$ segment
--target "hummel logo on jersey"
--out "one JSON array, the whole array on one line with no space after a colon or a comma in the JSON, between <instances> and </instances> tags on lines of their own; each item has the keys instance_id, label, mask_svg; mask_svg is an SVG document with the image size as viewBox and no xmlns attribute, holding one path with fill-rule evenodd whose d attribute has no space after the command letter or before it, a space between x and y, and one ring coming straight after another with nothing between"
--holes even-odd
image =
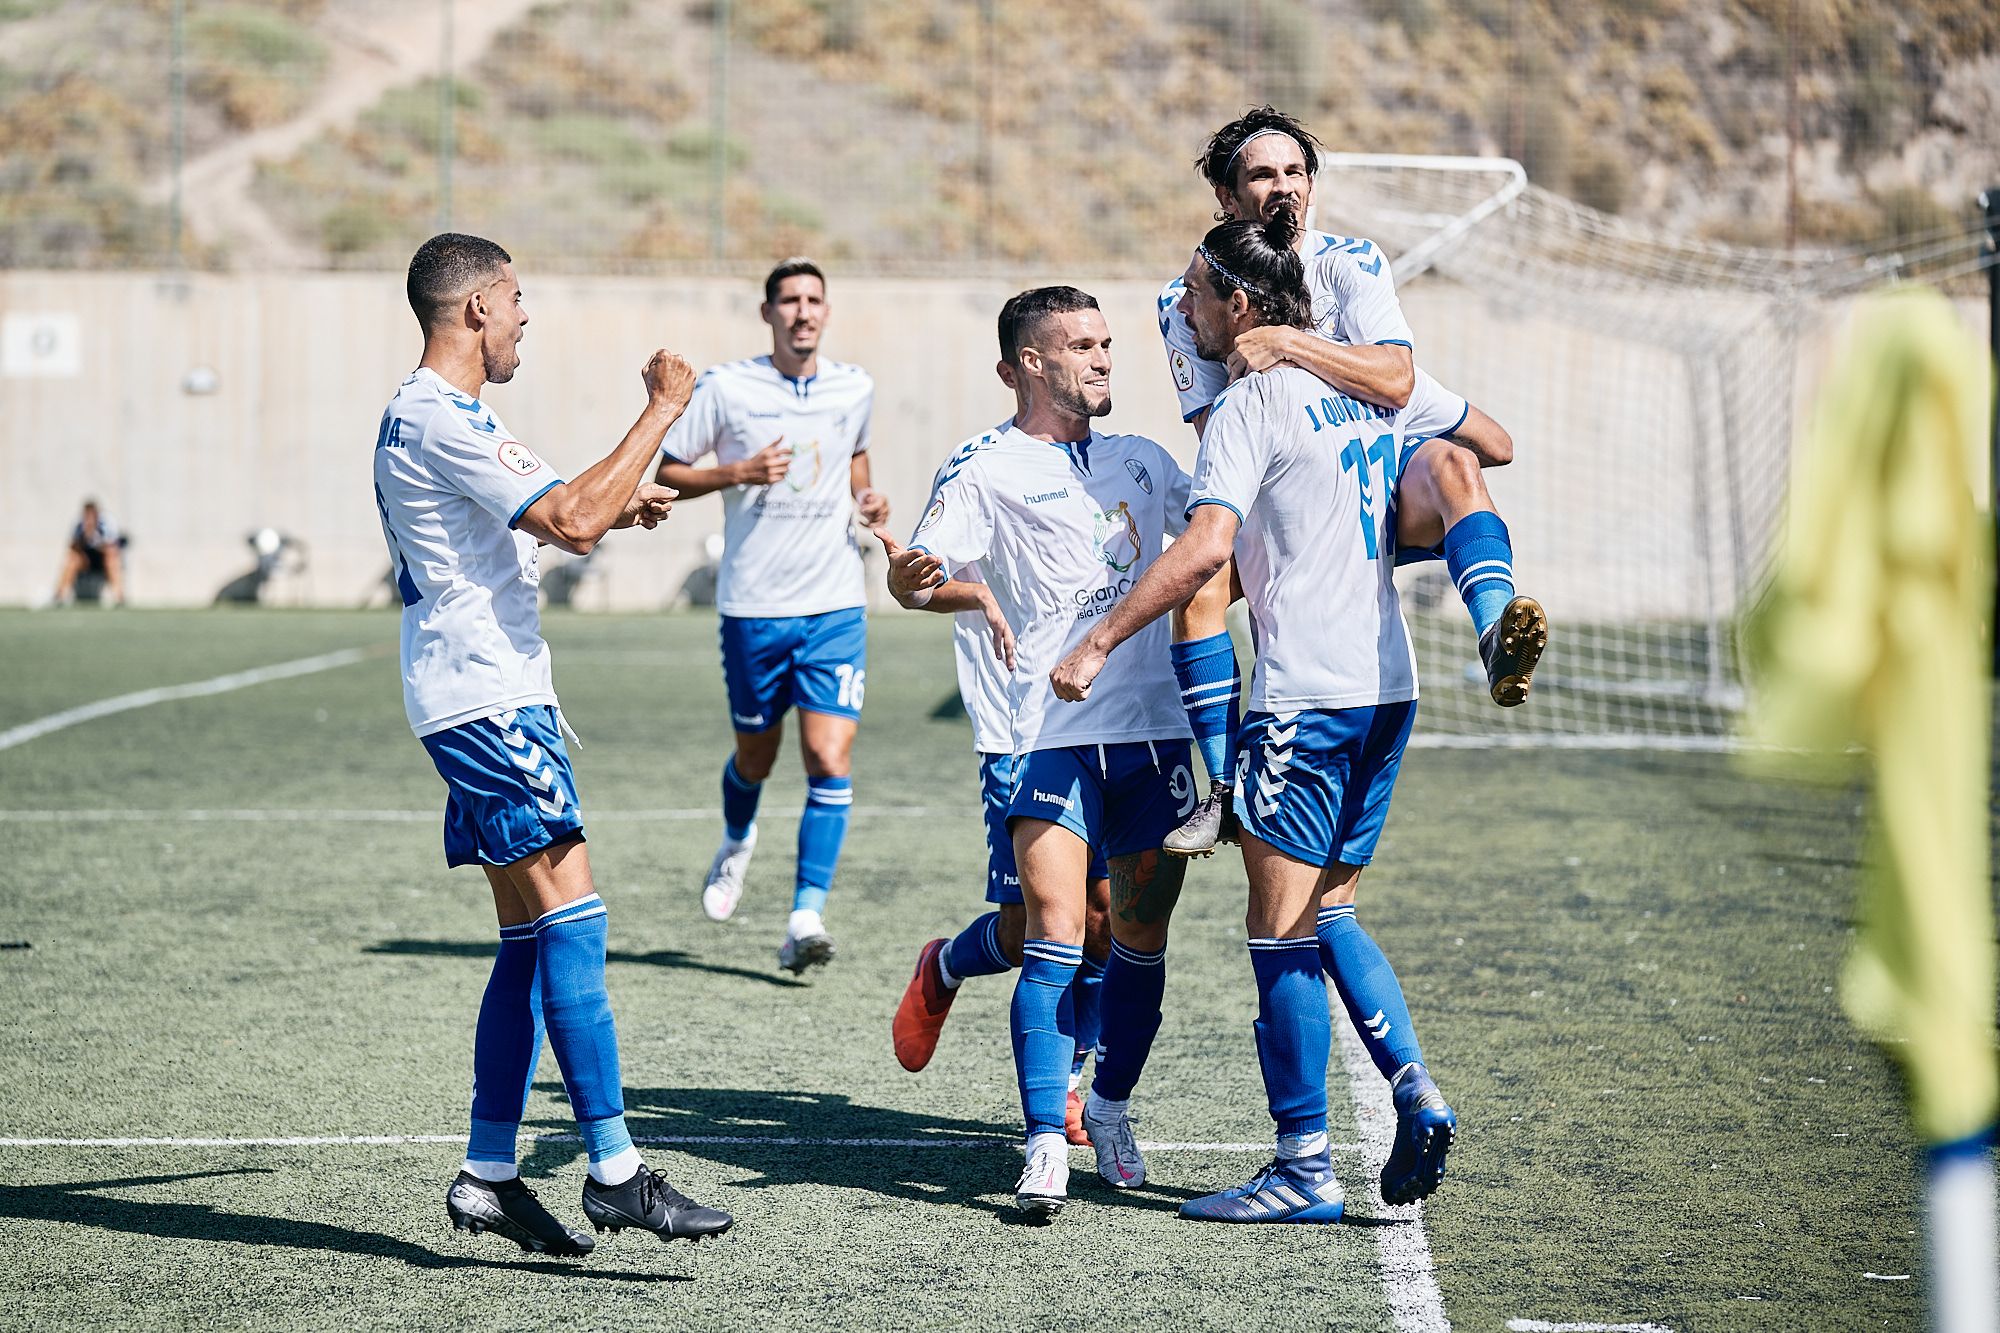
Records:
<instances>
[{"instance_id":1,"label":"hummel logo on jersey","mask_svg":"<svg viewBox=\"0 0 2000 1333\"><path fill-rule=\"evenodd\" d=\"M1071 799L1037 789L1032 789L1032 799L1040 803L1057 805L1067 810L1074 808L1074 803Z\"/></svg>"},{"instance_id":2,"label":"hummel logo on jersey","mask_svg":"<svg viewBox=\"0 0 2000 1333\"><path fill-rule=\"evenodd\" d=\"M1023 495L1024 504L1039 504L1056 500L1069 498L1069 490L1065 487L1059 490L1033 495Z\"/></svg>"},{"instance_id":3,"label":"hummel logo on jersey","mask_svg":"<svg viewBox=\"0 0 2000 1333\"><path fill-rule=\"evenodd\" d=\"M782 413L776 410L763 411L751 410L746 413L749 418L758 419L774 419L780 417Z\"/></svg>"}]
</instances>

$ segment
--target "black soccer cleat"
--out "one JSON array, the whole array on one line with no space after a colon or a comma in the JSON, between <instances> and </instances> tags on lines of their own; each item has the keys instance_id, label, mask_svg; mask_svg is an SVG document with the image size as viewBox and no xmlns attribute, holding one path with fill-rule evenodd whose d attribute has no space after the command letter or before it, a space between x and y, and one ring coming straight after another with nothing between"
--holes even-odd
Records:
<instances>
[{"instance_id":1,"label":"black soccer cleat","mask_svg":"<svg viewBox=\"0 0 2000 1333\"><path fill-rule=\"evenodd\" d=\"M1219 843L1234 843L1240 841L1240 824L1235 813L1232 785L1212 780L1210 791L1183 822L1163 839L1162 850L1171 855L1184 858L1210 855Z\"/></svg>"},{"instance_id":2,"label":"black soccer cleat","mask_svg":"<svg viewBox=\"0 0 2000 1333\"><path fill-rule=\"evenodd\" d=\"M596 1242L589 1236L568 1228L540 1205L535 1192L517 1177L503 1182L489 1182L461 1171L447 1191L446 1210L455 1229L478 1235L489 1231L514 1241L527 1251L579 1258L592 1252Z\"/></svg>"},{"instance_id":3,"label":"black soccer cleat","mask_svg":"<svg viewBox=\"0 0 2000 1333\"><path fill-rule=\"evenodd\" d=\"M581 1202L586 1215L597 1231L619 1232L628 1227L651 1231L664 1240L683 1238L693 1241L728 1231L734 1222L732 1216L724 1211L699 1206L641 1163L635 1175L618 1186L601 1185L593 1178L585 1182Z\"/></svg>"},{"instance_id":4,"label":"black soccer cleat","mask_svg":"<svg viewBox=\"0 0 2000 1333\"><path fill-rule=\"evenodd\" d=\"M1540 604L1531 597L1517 596L1510 600L1499 618L1479 638L1479 652L1487 675L1490 696L1499 707L1514 707L1524 702L1530 692L1532 675L1548 643L1548 620Z\"/></svg>"}]
</instances>

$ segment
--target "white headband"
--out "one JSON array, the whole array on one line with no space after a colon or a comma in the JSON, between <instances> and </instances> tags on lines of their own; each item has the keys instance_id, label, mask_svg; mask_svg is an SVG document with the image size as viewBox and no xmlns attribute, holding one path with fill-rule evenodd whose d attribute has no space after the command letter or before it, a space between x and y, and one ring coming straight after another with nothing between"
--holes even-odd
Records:
<instances>
[{"instance_id":1,"label":"white headband","mask_svg":"<svg viewBox=\"0 0 2000 1333\"><path fill-rule=\"evenodd\" d=\"M1267 127L1258 130L1249 135L1228 158L1223 169L1224 185L1233 190L1233 165L1236 159L1248 145L1261 137L1276 134L1292 138L1290 131L1274 127Z\"/></svg>"}]
</instances>

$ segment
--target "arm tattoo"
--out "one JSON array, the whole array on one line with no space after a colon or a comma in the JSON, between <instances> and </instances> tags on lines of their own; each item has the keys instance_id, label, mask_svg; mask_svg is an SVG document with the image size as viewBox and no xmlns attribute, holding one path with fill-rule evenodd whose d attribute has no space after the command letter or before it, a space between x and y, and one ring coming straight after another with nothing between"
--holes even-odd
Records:
<instances>
[{"instance_id":1,"label":"arm tattoo","mask_svg":"<svg viewBox=\"0 0 2000 1333\"><path fill-rule=\"evenodd\" d=\"M1165 857L1155 848L1135 854L1114 858L1109 862L1111 909L1117 918L1130 923L1148 925L1166 921L1179 898L1187 863L1181 858Z\"/></svg>"}]
</instances>

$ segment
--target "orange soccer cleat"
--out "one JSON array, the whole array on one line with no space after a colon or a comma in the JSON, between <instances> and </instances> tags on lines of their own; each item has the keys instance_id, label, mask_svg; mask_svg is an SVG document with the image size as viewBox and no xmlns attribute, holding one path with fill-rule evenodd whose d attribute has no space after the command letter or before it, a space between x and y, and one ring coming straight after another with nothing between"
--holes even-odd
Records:
<instances>
[{"instance_id":1,"label":"orange soccer cleat","mask_svg":"<svg viewBox=\"0 0 2000 1333\"><path fill-rule=\"evenodd\" d=\"M942 1027L957 993L957 989L944 986L937 961L947 942L943 937L928 942L921 950L912 976L900 1001L892 1023L892 1036L896 1056L901 1066L912 1073L924 1069L934 1054Z\"/></svg>"},{"instance_id":2,"label":"orange soccer cleat","mask_svg":"<svg viewBox=\"0 0 2000 1333\"><path fill-rule=\"evenodd\" d=\"M1075 1089L1071 1089L1068 1094L1065 1115L1065 1137L1070 1144L1080 1146L1089 1146L1090 1142L1089 1136L1082 1123L1083 1099Z\"/></svg>"}]
</instances>

